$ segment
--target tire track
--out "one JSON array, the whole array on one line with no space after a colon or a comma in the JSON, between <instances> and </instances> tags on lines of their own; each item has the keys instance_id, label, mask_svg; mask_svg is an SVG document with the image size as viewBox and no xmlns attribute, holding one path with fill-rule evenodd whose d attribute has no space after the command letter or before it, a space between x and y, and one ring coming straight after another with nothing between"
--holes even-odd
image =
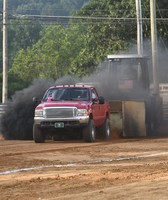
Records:
<instances>
[{"instance_id":1,"label":"tire track","mask_svg":"<svg viewBox=\"0 0 168 200\"><path fill-rule=\"evenodd\" d=\"M75 167L84 165L88 165L104 163L108 163L116 161L121 161L128 160L139 159L143 158L156 157L164 155L168 155L168 152L162 152L158 153L150 154L134 156L122 157L114 158L104 159L100 159L93 161L87 161L80 163L74 163L54 165L39 166L35 167L25 168L10 170L0 172L0 175L6 175L11 174L18 173L26 171L30 171L35 170L49 168L53 168L70 167Z\"/></svg>"}]
</instances>

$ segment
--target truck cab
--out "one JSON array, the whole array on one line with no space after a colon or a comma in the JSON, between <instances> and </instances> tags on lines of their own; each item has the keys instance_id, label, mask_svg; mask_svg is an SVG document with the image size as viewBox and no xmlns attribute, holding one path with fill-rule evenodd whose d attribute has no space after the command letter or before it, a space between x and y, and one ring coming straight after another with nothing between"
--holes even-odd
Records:
<instances>
[{"instance_id":1,"label":"truck cab","mask_svg":"<svg viewBox=\"0 0 168 200\"><path fill-rule=\"evenodd\" d=\"M143 56L139 55L132 54L128 55L108 55L108 66L109 74L111 81L112 90L111 90L113 94L112 97L114 99L136 99L142 99L146 98L146 96L150 94L150 78L149 76L148 57Z\"/></svg>"}]
</instances>

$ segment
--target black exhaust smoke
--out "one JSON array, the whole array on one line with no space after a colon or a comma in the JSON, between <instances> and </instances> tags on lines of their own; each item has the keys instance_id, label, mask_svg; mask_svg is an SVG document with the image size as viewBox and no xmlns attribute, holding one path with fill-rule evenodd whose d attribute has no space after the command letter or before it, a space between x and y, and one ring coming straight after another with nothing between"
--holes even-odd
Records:
<instances>
[{"instance_id":1,"label":"black exhaust smoke","mask_svg":"<svg viewBox=\"0 0 168 200\"><path fill-rule=\"evenodd\" d=\"M88 77L84 77L83 80L78 80L74 77L68 76L58 79L56 82L49 80L38 80L34 82L31 86L21 91L15 93L10 103L8 103L6 110L3 116L2 116L0 129L1 133L5 139L22 139L20 140L32 139L33 120L34 114L34 110L36 106L32 101L33 97L38 97L36 98L41 99L45 92L49 87L53 85L68 84L73 84L81 82L89 84L89 83L95 85L98 90L99 94L100 95L104 96L107 100L112 100L115 96L113 93L112 86L112 82L113 80L109 73L106 62L99 68L103 69L93 74Z\"/></svg>"},{"instance_id":2,"label":"black exhaust smoke","mask_svg":"<svg viewBox=\"0 0 168 200\"><path fill-rule=\"evenodd\" d=\"M21 91L16 92L11 101L7 104L5 112L2 117L1 122L1 133L5 139L22 139L20 140L27 139L32 139L32 132L33 118L35 105L32 100L34 96L35 96L40 99L43 95L45 90L51 85L53 84L52 81L48 80L39 80L34 82L31 86Z\"/></svg>"}]
</instances>

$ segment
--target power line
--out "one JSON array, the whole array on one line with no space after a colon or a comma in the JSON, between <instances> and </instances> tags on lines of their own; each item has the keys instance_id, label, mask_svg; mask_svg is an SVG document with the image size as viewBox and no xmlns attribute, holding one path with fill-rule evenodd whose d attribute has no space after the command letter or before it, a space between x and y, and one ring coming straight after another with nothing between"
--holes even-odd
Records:
<instances>
[{"instance_id":1,"label":"power line","mask_svg":"<svg viewBox=\"0 0 168 200\"><path fill-rule=\"evenodd\" d=\"M19 14L15 15L11 15L11 18L14 19L24 19L22 20L28 19L32 19L47 20L51 20L49 21L61 19L62 20L86 20L101 21L105 20L112 21L135 21L138 19L135 17L115 17L99 16L63 16L47 15L22 15ZM168 18L156 18L156 21L161 22L167 22L168 20ZM150 18L142 18L143 21L150 21Z\"/></svg>"},{"instance_id":2,"label":"power line","mask_svg":"<svg viewBox=\"0 0 168 200\"><path fill-rule=\"evenodd\" d=\"M135 21L138 19L135 17L117 17L99 16L66 16L58 15L60 16L54 15L33 15L15 14L9 14L9 19L19 19L26 20L31 19L48 20L52 21L53 20L63 19L68 20L91 20L95 21L97 20L104 21L102 20L115 21ZM162 18L156 18L156 21L163 21L167 22L168 20L167 16L166 18L160 17ZM150 18L145 18L147 17L141 19L144 21L150 21ZM1 18L2 17L2 13L0 13ZM160 15L160 11L158 8L159 13Z\"/></svg>"}]
</instances>

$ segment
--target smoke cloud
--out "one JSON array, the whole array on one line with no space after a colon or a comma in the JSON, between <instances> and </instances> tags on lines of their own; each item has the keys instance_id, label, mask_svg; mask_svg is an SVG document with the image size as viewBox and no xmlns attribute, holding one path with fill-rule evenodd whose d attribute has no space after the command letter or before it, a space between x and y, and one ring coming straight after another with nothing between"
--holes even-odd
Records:
<instances>
[{"instance_id":1,"label":"smoke cloud","mask_svg":"<svg viewBox=\"0 0 168 200\"><path fill-rule=\"evenodd\" d=\"M80 80L74 77L69 76L63 77L55 82L48 80L37 80L29 87L20 91L16 92L11 101L7 105L5 113L2 117L1 121L1 125L0 129L1 133L5 139L12 139L27 140L32 139L33 120L34 114L34 110L36 106L33 102L33 97L38 97L36 98L41 99L48 88L53 85L67 84L84 83L96 86L100 96L104 96L106 100L112 100L118 98L122 98L113 94L117 91L112 89L112 83L113 83L111 75L110 76L106 61L99 66L99 70L95 73L91 75Z\"/></svg>"},{"instance_id":2,"label":"smoke cloud","mask_svg":"<svg viewBox=\"0 0 168 200\"><path fill-rule=\"evenodd\" d=\"M36 80L31 86L21 91L16 92L11 101L7 104L5 113L3 115L1 121L1 133L5 139L32 139L32 132L33 118L35 105L32 100L34 96L35 96L40 99L44 93L44 92L49 86L53 84L52 81L48 80Z\"/></svg>"}]
</instances>

